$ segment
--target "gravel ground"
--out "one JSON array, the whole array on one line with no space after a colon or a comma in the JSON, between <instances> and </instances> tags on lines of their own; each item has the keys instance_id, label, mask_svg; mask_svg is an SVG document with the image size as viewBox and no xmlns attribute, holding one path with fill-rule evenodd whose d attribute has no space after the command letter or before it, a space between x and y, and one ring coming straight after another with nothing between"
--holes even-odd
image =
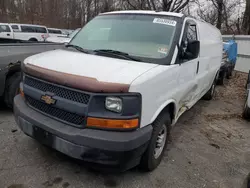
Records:
<instances>
[{"instance_id":1,"label":"gravel ground","mask_svg":"<svg viewBox=\"0 0 250 188\"><path fill-rule=\"evenodd\" d=\"M83 165L61 154L44 147L32 139L26 136L17 128L11 111L4 108L0 109L0 188L64 188L127 187L135 188L152 187L191 188L243 188L243 183L247 175L250 171L250 123L243 120L241 116L245 95L244 85L246 80L246 75L238 73L226 86L219 86L214 101L201 101L182 116L177 124L173 129L172 136L172 140L160 166L154 172L148 173L142 173L136 168L124 173L111 174L90 170Z\"/></svg>"}]
</instances>

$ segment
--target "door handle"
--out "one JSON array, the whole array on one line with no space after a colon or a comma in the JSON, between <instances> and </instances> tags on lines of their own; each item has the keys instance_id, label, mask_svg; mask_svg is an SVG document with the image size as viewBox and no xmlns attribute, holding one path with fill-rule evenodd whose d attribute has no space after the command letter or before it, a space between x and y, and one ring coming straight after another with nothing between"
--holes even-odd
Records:
<instances>
[{"instance_id":1,"label":"door handle","mask_svg":"<svg viewBox=\"0 0 250 188\"><path fill-rule=\"evenodd\" d=\"M10 34L7 34L7 36L10 36Z\"/></svg>"},{"instance_id":2,"label":"door handle","mask_svg":"<svg viewBox=\"0 0 250 188\"><path fill-rule=\"evenodd\" d=\"M199 60L197 63L197 69L196 74L200 73L199 72Z\"/></svg>"}]
</instances>

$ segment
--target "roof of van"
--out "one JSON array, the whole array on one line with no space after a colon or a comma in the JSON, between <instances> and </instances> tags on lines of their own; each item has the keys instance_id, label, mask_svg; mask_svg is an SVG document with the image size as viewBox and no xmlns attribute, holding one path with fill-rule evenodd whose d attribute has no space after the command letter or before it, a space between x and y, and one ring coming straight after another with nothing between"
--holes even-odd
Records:
<instances>
[{"instance_id":1,"label":"roof of van","mask_svg":"<svg viewBox=\"0 0 250 188\"><path fill-rule=\"evenodd\" d=\"M18 25L31 26L39 27L43 27L48 28L46 26L42 25L26 24L14 23L0 23L1 24L5 24L14 25Z\"/></svg>"},{"instance_id":2,"label":"roof of van","mask_svg":"<svg viewBox=\"0 0 250 188\"><path fill-rule=\"evenodd\" d=\"M108 12L100 14L100 15L111 14L124 14L128 13L132 14L130 13L135 14L148 14L153 15L151 14L156 15L165 15L169 16L182 17L184 16L184 14L171 12L157 11L152 11L136 10L132 10L134 11L128 10L130 11L118 11Z\"/></svg>"}]
</instances>

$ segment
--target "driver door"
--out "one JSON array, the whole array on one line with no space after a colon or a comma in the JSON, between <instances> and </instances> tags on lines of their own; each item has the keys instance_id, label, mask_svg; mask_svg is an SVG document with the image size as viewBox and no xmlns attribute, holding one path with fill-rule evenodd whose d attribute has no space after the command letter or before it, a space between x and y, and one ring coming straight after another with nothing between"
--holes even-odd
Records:
<instances>
[{"instance_id":1,"label":"driver door","mask_svg":"<svg viewBox=\"0 0 250 188\"><path fill-rule=\"evenodd\" d=\"M199 90L197 78L197 75L199 71L199 56L194 58L186 57L183 55L179 58L180 68L180 72L178 82L179 80L179 87L181 88L179 103L179 105L180 113L192 107L199 99ZM184 32L182 37L181 44L182 53L184 54L188 52L188 46L189 42L196 41L198 41L197 29L195 21L191 20L187 20L185 26Z\"/></svg>"}]
</instances>

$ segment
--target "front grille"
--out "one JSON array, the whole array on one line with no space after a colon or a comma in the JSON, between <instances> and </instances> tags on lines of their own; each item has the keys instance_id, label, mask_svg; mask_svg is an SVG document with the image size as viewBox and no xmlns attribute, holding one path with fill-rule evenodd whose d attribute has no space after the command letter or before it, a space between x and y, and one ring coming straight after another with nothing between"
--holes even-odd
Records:
<instances>
[{"instance_id":1,"label":"front grille","mask_svg":"<svg viewBox=\"0 0 250 188\"><path fill-rule=\"evenodd\" d=\"M56 108L52 106L39 101L34 99L31 97L26 95L25 97L29 105L42 112L50 116L64 121L78 126L78 127L82 127L84 122L85 117L72 113Z\"/></svg>"},{"instance_id":2,"label":"front grille","mask_svg":"<svg viewBox=\"0 0 250 188\"><path fill-rule=\"evenodd\" d=\"M72 90L73 89L63 87L48 83L48 82L41 81L37 79L27 76L25 76L25 79L24 84L25 84L31 87L35 88L44 92L49 92L55 94L55 95L72 101L81 103L86 104L88 104L90 97L90 95L76 91Z\"/></svg>"}]
</instances>

